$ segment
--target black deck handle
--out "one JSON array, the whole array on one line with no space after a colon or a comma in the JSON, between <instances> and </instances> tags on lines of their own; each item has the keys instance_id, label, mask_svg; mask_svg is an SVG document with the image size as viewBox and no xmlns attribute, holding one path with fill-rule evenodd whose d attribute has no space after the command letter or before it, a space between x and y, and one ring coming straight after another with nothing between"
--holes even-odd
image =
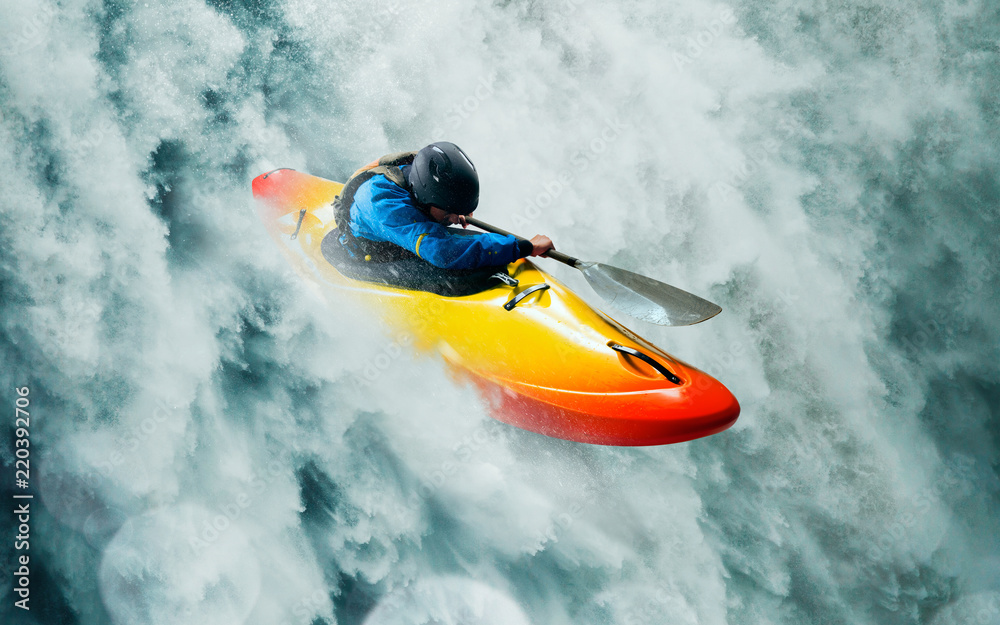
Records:
<instances>
[{"instance_id":1,"label":"black deck handle","mask_svg":"<svg viewBox=\"0 0 1000 625\"><path fill-rule=\"evenodd\" d=\"M671 382L678 385L682 383L681 379L664 366L659 363L651 357L633 348L628 347L612 341L607 344L613 350L633 356L647 363Z\"/></svg>"},{"instance_id":2,"label":"black deck handle","mask_svg":"<svg viewBox=\"0 0 1000 625\"><path fill-rule=\"evenodd\" d=\"M524 299L528 296L536 292L549 289L551 287L546 283L541 283L532 286L526 289L502 306L508 311L511 311Z\"/></svg>"},{"instance_id":3,"label":"black deck handle","mask_svg":"<svg viewBox=\"0 0 1000 625\"><path fill-rule=\"evenodd\" d=\"M302 225L304 217L308 209L304 208L300 210L297 224L294 232L291 236L292 240L296 239Z\"/></svg>"}]
</instances>

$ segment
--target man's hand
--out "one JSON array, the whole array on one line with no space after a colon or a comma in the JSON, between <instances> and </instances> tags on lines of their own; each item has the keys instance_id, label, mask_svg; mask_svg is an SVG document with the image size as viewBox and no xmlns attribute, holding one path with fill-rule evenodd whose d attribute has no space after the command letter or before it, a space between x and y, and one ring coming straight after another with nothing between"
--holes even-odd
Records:
<instances>
[{"instance_id":1,"label":"man's hand","mask_svg":"<svg viewBox=\"0 0 1000 625\"><path fill-rule=\"evenodd\" d=\"M462 215L451 213L447 213L443 221L449 224L454 225L460 225L464 228L467 228L469 224L467 223L466 215Z\"/></svg>"},{"instance_id":2,"label":"man's hand","mask_svg":"<svg viewBox=\"0 0 1000 625\"><path fill-rule=\"evenodd\" d=\"M550 238L544 235L537 235L530 239L533 246L533 250L530 256L539 256L547 252L547 251L555 249L555 247Z\"/></svg>"},{"instance_id":3,"label":"man's hand","mask_svg":"<svg viewBox=\"0 0 1000 625\"><path fill-rule=\"evenodd\" d=\"M428 210L429 216L435 221L443 225L460 225L464 228L468 228L467 216L448 212L436 206L430 206Z\"/></svg>"}]
</instances>

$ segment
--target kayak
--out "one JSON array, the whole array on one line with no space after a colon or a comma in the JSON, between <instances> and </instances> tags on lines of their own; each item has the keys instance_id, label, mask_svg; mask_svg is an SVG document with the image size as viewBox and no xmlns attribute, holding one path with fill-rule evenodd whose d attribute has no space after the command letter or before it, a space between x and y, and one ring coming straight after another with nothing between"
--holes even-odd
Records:
<instances>
[{"instance_id":1,"label":"kayak","mask_svg":"<svg viewBox=\"0 0 1000 625\"><path fill-rule=\"evenodd\" d=\"M349 277L324 255L323 239L336 227L332 205L343 184L290 169L279 169L257 176L251 183L259 216L270 234L299 271L317 285L332 303L349 296L363 299L393 331L411 337L416 349L437 351L452 368L478 387L496 419L517 427L551 437L590 444L622 446L660 445L686 441L716 434L734 425L741 408L731 392L713 377L663 351L589 304L526 258L505 267L513 280L496 280L474 292L450 295Z\"/></svg>"}]
</instances>

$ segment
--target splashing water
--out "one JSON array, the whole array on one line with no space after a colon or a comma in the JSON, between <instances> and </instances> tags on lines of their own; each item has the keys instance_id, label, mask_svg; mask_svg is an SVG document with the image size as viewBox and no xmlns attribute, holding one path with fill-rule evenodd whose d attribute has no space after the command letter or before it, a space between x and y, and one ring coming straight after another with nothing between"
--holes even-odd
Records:
<instances>
[{"instance_id":1,"label":"splashing water","mask_svg":"<svg viewBox=\"0 0 1000 625\"><path fill-rule=\"evenodd\" d=\"M1000 363L998 113L1000 15L988 1L684 2L417 2L51 1L0 4L0 166L0 389L31 388L31 612L2 603L3 623L49 623L647 623L1000 623L1000 453ZM654 277L722 304L722 315L690 329L635 327L636 331L723 381L741 401L743 413L733 430L684 445L639 449L598 448L539 437L492 421L475 393L350 303L330 308L311 292L272 247L250 204L249 180L279 165L338 179L381 154L444 139L461 144L482 173L482 219L527 234L548 233L562 250ZM9 588L18 549L4 540L0 568ZM5 477L14 475L14 447L1 451ZM588 297L582 278L549 268Z\"/></svg>"}]
</instances>

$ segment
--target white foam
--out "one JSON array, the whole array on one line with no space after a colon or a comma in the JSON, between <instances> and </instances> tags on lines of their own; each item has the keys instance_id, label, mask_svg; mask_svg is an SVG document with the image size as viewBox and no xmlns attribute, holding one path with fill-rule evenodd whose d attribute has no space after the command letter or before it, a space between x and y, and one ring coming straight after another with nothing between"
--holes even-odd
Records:
<instances>
[{"instance_id":1,"label":"white foam","mask_svg":"<svg viewBox=\"0 0 1000 625\"><path fill-rule=\"evenodd\" d=\"M968 581L938 560L943 551L972 561L985 520L965 526L951 506L992 462L972 450L959 471L921 420L932 373L990 362L988 348L939 356L921 369L893 344L893 297L905 293L907 268L882 250L903 220L873 180L900 177L894 189L930 184L903 165L907 140L928 136L927 160L958 145L972 168L992 150L974 141L982 127L969 85L938 67L951 58L944 31L973 13L973 3L948 3L938 15L911 1L896 9L783 2L730 9L719 3L505 3L356 3L330 7L296 0L271 7L276 21L241 31L242 13L230 15L193 1L136 3L112 19L84 3L6 4L1 11L4 118L0 128L0 166L7 173L0 209L5 243L4 290L23 298L4 303L4 346L24 367L0 370L5 381L27 376L52 399L38 426L47 450L39 493L59 532L81 535L103 560L104 601L116 622L304 622L332 617L338 576L356 577L380 603L367 620L388 623L415 609L455 620L465 610L486 622L601 622L777 622L814 608L812 589L829 598L820 608L835 619L877 623L860 605L877 599L910 610L942 579ZM565 252L639 271L720 302L727 310L707 324L683 330L633 326L679 357L721 378L741 400L744 413L734 429L704 441L647 450L595 448L548 440L493 423L475 391L449 378L440 361L415 355L369 312L317 299L266 239L249 202L249 176L282 165L340 178L380 154L433 141L450 139L464 148L483 178L480 218L528 235L547 232ZM204 559L171 549L221 514L232 527ZM947 313L956 327L994 328L986 274L968 310ZM48 551L68 597L84 596L94 573ZM966 251L962 231L942 227L937 241L967 267L990 261L990 250ZM306 473L323 476L313 506L301 494ZM870 278L898 289L878 298L864 291ZM973 424L989 423L988 410L963 409ZM959 614L975 597L941 612ZM504 581L482 586L462 576Z\"/></svg>"}]
</instances>

